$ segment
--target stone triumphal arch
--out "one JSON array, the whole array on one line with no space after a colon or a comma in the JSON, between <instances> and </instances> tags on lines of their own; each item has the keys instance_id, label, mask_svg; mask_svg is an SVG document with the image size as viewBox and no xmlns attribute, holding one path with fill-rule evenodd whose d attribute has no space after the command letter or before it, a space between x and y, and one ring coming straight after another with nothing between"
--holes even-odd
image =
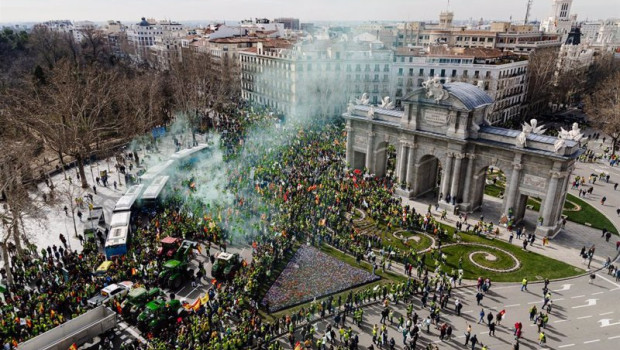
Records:
<instances>
[{"instance_id":1,"label":"stone triumphal arch","mask_svg":"<svg viewBox=\"0 0 620 350\"><path fill-rule=\"evenodd\" d=\"M533 120L520 131L490 126L485 118L492 108L493 99L478 87L470 84L457 82L442 84L436 79L432 79L403 99L404 111L393 110L387 99L379 106L372 106L363 97L350 105L344 115L347 125L347 141L346 160L350 167L359 169L366 168L371 173L381 176L386 174L388 144L396 148L396 163L395 176L399 182L398 194L410 198L415 198L434 191L442 208L471 212L481 207L486 179L486 171L489 167L500 168L506 174L506 189L503 198L503 212L508 216L513 216L516 223L524 218L528 196L540 199L538 234L553 235L560 230L561 213L567 190L567 185L580 149L579 140L581 136L577 127L570 131L562 131L559 138L542 135L543 129Z\"/></svg>"}]
</instances>

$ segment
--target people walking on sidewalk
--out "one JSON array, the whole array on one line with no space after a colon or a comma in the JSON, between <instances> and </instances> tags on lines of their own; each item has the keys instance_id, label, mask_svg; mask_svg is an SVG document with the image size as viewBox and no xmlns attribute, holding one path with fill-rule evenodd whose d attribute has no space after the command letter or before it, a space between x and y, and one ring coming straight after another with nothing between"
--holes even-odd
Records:
<instances>
[{"instance_id":1,"label":"people walking on sidewalk","mask_svg":"<svg viewBox=\"0 0 620 350\"><path fill-rule=\"evenodd\" d=\"M528 282L527 278L523 278L522 282L521 291L527 291L527 286Z\"/></svg>"}]
</instances>

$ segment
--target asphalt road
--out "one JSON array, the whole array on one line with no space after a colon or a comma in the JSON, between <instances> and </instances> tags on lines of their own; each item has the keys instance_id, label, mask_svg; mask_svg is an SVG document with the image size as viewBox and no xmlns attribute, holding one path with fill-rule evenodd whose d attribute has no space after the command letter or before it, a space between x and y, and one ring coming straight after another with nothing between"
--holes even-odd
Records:
<instances>
[{"instance_id":1,"label":"asphalt road","mask_svg":"<svg viewBox=\"0 0 620 350\"><path fill-rule=\"evenodd\" d=\"M468 324L472 324L472 334L477 334L478 340L490 349L512 349L511 345L514 341L513 326L517 321L522 322L524 331L520 349L586 349L590 350L618 348L620 337L620 307L618 303L620 296L620 284L602 270L597 276L593 284L589 284L589 277L583 277L549 284L554 304L546 330L547 342L543 347L538 344L537 327L529 321L529 310L532 305L542 307L542 284L531 284L528 291L520 292L520 284L496 284L482 301L481 306L476 305L474 288L455 290L447 308L442 311L442 322L447 322L453 326L453 338L449 341L439 341L439 331L432 326L429 334L422 332L417 344L420 350L430 342L438 345L440 349L464 348L464 332ZM359 334L360 348L367 349L372 342L371 330L373 324L379 324L381 305L374 305L365 309L364 318L361 328L353 325L353 331ZM480 308L484 308L487 314L490 310L495 316L498 311L505 309L506 313L501 325L496 328L495 336L489 336L487 326L483 323L477 324ZM394 337L397 349L403 349L403 337L395 324L388 327L388 338ZM414 309L422 319L429 315L429 309L423 310L417 296L414 302ZM459 298L464 304L461 317L454 314L454 298ZM394 308L394 320L407 311L406 307L402 302ZM315 335L315 340L324 334L326 322L321 320L318 324L319 331ZM280 341L285 348L291 348L284 336ZM333 317L327 317L328 322L333 323ZM348 316L347 326L352 325Z\"/></svg>"}]
</instances>

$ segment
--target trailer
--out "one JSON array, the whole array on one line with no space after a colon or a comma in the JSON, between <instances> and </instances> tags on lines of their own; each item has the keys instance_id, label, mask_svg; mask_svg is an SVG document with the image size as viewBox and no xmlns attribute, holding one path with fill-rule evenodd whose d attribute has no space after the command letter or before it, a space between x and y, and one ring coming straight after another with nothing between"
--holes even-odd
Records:
<instances>
[{"instance_id":1,"label":"trailer","mask_svg":"<svg viewBox=\"0 0 620 350\"><path fill-rule=\"evenodd\" d=\"M48 331L40 335L18 345L18 350L67 350L75 343L78 347L99 335L117 326L118 321L116 313L103 305L95 308Z\"/></svg>"}]
</instances>

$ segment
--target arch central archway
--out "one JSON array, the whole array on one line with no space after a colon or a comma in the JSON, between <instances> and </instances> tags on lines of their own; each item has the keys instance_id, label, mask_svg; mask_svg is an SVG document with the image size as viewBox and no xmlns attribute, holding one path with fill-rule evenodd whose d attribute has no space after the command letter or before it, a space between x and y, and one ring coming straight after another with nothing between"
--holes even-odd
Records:
<instances>
[{"instance_id":1,"label":"arch central archway","mask_svg":"<svg viewBox=\"0 0 620 350\"><path fill-rule=\"evenodd\" d=\"M438 198L442 174L442 167L438 157L428 154L421 157L419 161L415 166L417 175L413 180L412 188L416 197L426 196L432 193L433 198Z\"/></svg>"}]
</instances>

